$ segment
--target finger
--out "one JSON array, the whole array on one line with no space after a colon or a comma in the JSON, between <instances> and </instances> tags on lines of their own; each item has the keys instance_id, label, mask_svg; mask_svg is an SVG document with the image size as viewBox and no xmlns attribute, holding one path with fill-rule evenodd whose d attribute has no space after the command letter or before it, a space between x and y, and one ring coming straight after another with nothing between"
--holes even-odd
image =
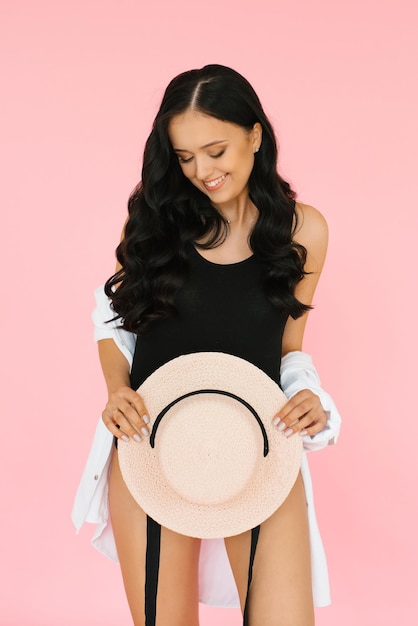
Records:
<instances>
[{"instance_id":1,"label":"finger","mask_svg":"<svg viewBox=\"0 0 418 626\"><path fill-rule=\"evenodd\" d=\"M311 424L314 420L315 415L319 412L308 405L303 403L296 406L284 417L276 416L272 423L281 432L286 432L292 428L292 432L296 432L306 426ZM288 435L293 433L288 433Z\"/></svg>"},{"instance_id":2,"label":"finger","mask_svg":"<svg viewBox=\"0 0 418 626\"><path fill-rule=\"evenodd\" d=\"M283 421L278 428L287 438L297 433L306 433L307 428L312 427L314 422L313 422L310 412L298 420L292 422L287 426Z\"/></svg>"},{"instance_id":3,"label":"finger","mask_svg":"<svg viewBox=\"0 0 418 626\"><path fill-rule=\"evenodd\" d=\"M288 427L293 423L300 419L311 411L317 411L318 413L323 410L319 397L314 394L309 390L303 390L298 393L284 405L276 415L273 420L274 425L278 425L283 422Z\"/></svg>"},{"instance_id":4,"label":"finger","mask_svg":"<svg viewBox=\"0 0 418 626\"><path fill-rule=\"evenodd\" d=\"M147 415L147 410L143 401L142 397L135 391L130 388L121 388L115 395L116 400L116 404L118 408L122 408L120 405L120 401L129 403L130 405L134 407L138 414L138 415L143 416ZM114 400L113 395L109 400Z\"/></svg>"},{"instance_id":5,"label":"finger","mask_svg":"<svg viewBox=\"0 0 418 626\"><path fill-rule=\"evenodd\" d=\"M314 397L310 397L300 402L290 404L290 406L288 406L284 415L280 413L279 414L281 421L285 421L288 425L298 420L312 411L319 410L320 406Z\"/></svg>"},{"instance_id":6,"label":"finger","mask_svg":"<svg viewBox=\"0 0 418 626\"><path fill-rule=\"evenodd\" d=\"M123 434L136 441L140 441L149 435L149 430L148 425L150 421L147 410L141 397L130 388L121 388L116 393L112 393L102 415L103 420L108 428L119 438L124 439ZM118 430L116 434L112 424L114 424Z\"/></svg>"},{"instance_id":7,"label":"finger","mask_svg":"<svg viewBox=\"0 0 418 626\"><path fill-rule=\"evenodd\" d=\"M149 436L149 430L146 425L142 426L139 431L134 428L121 411L116 410L110 420L108 415L104 417L102 416L106 426L117 438L127 442L131 439L136 442L140 442Z\"/></svg>"},{"instance_id":8,"label":"finger","mask_svg":"<svg viewBox=\"0 0 418 626\"><path fill-rule=\"evenodd\" d=\"M312 407L312 403L319 401L319 398L309 390L305 389L307 390L302 390L296 394L290 399L286 403L278 412L277 415L281 420L286 420L291 412L295 410L298 406L304 407L306 413Z\"/></svg>"},{"instance_id":9,"label":"finger","mask_svg":"<svg viewBox=\"0 0 418 626\"><path fill-rule=\"evenodd\" d=\"M308 431L312 432L312 429L314 429L318 423L317 419L312 417L312 412L310 412L302 418L295 424L291 424L288 429L283 433L287 437L297 433L302 436L308 435ZM319 425L317 432L323 428Z\"/></svg>"},{"instance_id":10,"label":"finger","mask_svg":"<svg viewBox=\"0 0 418 626\"><path fill-rule=\"evenodd\" d=\"M128 403L122 403L116 414L113 418L120 427L123 432L130 438L136 441L139 441L149 436L150 432L146 422L137 412L134 407Z\"/></svg>"},{"instance_id":11,"label":"finger","mask_svg":"<svg viewBox=\"0 0 418 626\"><path fill-rule=\"evenodd\" d=\"M327 421L327 415L323 410L321 416L314 422L304 428L299 434L303 436L307 435L312 436L322 431L326 427Z\"/></svg>"},{"instance_id":12,"label":"finger","mask_svg":"<svg viewBox=\"0 0 418 626\"><path fill-rule=\"evenodd\" d=\"M117 409L111 414L105 409L102 414L102 419L105 425L108 429L117 439L121 439L125 441L129 441L129 438L127 434L123 432L116 420L117 420L118 409Z\"/></svg>"},{"instance_id":13,"label":"finger","mask_svg":"<svg viewBox=\"0 0 418 626\"><path fill-rule=\"evenodd\" d=\"M133 427L139 427L144 424L143 420L142 415L145 415L145 410L142 406L138 405L134 405L124 399L120 399L117 405L118 410L122 413L125 418L130 422Z\"/></svg>"},{"instance_id":14,"label":"finger","mask_svg":"<svg viewBox=\"0 0 418 626\"><path fill-rule=\"evenodd\" d=\"M126 407L126 403L135 408L139 416L145 416L147 413L147 411L142 398L138 393L127 387L123 387L116 392L110 395L108 403L109 407L113 406L122 410Z\"/></svg>"},{"instance_id":15,"label":"finger","mask_svg":"<svg viewBox=\"0 0 418 626\"><path fill-rule=\"evenodd\" d=\"M109 397L109 404L113 404L135 423L137 419L134 413L130 412L130 406L134 409L138 415L145 423L149 423L148 413L142 398L138 393L129 388L123 388Z\"/></svg>"},{"instance_id":16,"label":"finger","mask_svg":"<svg viewBox=\"0 0 418 626\"><path fill-rule=\"evenodd\" d=\"M134 395L130 401L130 403L135 409L137 413L140 417L143 423L147 425L151 422L150 421L149 415L142 398L137 392L134 392Z\"/></svg>"},{"instance_id":17,"label":"finger","mask_svg":"<svg viewBox=\"0 0 418 626\"><path fill-rule=\"evenodd\" d=\"M323 429L326 422L326 417L322 406L315 395L309 402L303 402L294 407L283 420L277 417L272 421L276 428L287 437L289 437L296 433L308 434L309 428L309 434L318 432ZM312 408L309 408L313 403Z\"/></svg>"}]
</instances>

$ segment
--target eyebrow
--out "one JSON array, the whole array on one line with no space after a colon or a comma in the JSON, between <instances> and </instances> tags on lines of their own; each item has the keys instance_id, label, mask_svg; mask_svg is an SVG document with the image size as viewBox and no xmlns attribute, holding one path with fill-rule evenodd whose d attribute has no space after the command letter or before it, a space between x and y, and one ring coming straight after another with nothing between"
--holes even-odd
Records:
<instances>
[{"instance_id":1,"label":"eyebrow","mask_svg":"<svg viewBox=\"0 0 418 626\"><path fill-rule=\"evenodd\" d=\"M217 140L204 145L200 148L203 149L222 143L223 143L227 141L227 139L223 139L225 140ZM174 148L172 149L176 152L189 152L191 151L184 149Z\"/></svg>"}]
</instances>

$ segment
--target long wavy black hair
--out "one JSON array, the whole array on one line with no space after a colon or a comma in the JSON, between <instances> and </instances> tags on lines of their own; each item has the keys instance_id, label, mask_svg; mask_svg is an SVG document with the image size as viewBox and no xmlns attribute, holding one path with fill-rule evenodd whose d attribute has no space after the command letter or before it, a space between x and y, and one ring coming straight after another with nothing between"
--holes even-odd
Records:
<instances>
[{"instance_id":1,"label":"long wavy black hair","mask_svg":"<svg viewBox=\"0 0 418 626\"><path fill-rule=\"evenodd\" d=\"M305 274L306 249L292 240L298 222L295 210L295 193L290 186L277 172L277 147L273 129L254 90L247 80L234 70L220 65L207 65L201 69L184 72L176 77L169 83L145 146L141 181L130 195L128 203L129 215L123 239L115 252L122 269L108 279L104 289L117 316L125 329L141 335L147 331L154 320L171 317L176 314L174 299L176 291L183 283L187 274L187 250L191 242L207 249L221 244L228 233L229 225L204 193L197 189L183 174L169 139L168 128L171 119L190 108L223 121L230 122L250 131L257 122L262 126L262 144L249 179L249 195L260 214L250 236L249 243L253 252L265 266L264 288L266 296L279 309L296 319L310 308L297 300L294 294L295 287ZM206 244L196 244L203 239Z\"/></svg>"}]
</instances>

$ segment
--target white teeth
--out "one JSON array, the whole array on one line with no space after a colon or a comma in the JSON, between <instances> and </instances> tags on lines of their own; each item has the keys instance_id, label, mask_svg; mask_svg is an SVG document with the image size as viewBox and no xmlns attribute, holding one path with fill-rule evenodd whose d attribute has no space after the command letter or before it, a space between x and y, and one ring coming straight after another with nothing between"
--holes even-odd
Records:
<instances>
[{"instance_id":1,"label":"white teeth","mask_svg":"<svg viewBox=\"0 0 418 626\"><path fill-rule=\"evenodd\" d=\"M208 182L204 182L205 186L210 188L213 187L217 186L219 184L225 179L226 175L223 175L223 176L215 180Z\"/></svg>"}]
</instances>

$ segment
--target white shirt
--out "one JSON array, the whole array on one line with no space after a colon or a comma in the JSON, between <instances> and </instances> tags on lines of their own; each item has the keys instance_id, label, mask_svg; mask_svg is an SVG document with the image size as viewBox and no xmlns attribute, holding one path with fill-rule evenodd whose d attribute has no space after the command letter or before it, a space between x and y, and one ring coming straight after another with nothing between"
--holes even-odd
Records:
<instances>
[{"instance_id":1,"label":"white shirt","mask_svg":"<svg viewBox=\"0 0 418 626\"><path fill-rule=\"evenodd\" d=\"M98 423L89 455L77 492L72 512L72 519L78 533L84 522L97 524L92 541L93 546L113 560L118 561L116 548L108 510L108 478L113 442L113 436L100 418ZM330 396L321 389L318 375L314 367L310 356L301 352L291 352L282 358L281 371L281 385L288 399L302 389L310 389L320 397L323 406L328 416L328 421L325 429L313 437L304 437L304 450L317 450L336 442L339 433L341 418ZM228 559L223 539L202 540L199 567L199 596L201 602L211 605L226 607L239 607L239 598ZM315 515L312 484L305 451L302 458L301 472L304 483L306 497L310 539L313 589L313 594L315 606L324 606L330 603L328 573L325 554ZM101 286L95 292L97 305L93 313L93 320L95 324L95 339L113 338L116 344L132 366L136 336L119 328L117 321L105 325L105 321L115 316Z\"/></svg>"}]
</instances>

